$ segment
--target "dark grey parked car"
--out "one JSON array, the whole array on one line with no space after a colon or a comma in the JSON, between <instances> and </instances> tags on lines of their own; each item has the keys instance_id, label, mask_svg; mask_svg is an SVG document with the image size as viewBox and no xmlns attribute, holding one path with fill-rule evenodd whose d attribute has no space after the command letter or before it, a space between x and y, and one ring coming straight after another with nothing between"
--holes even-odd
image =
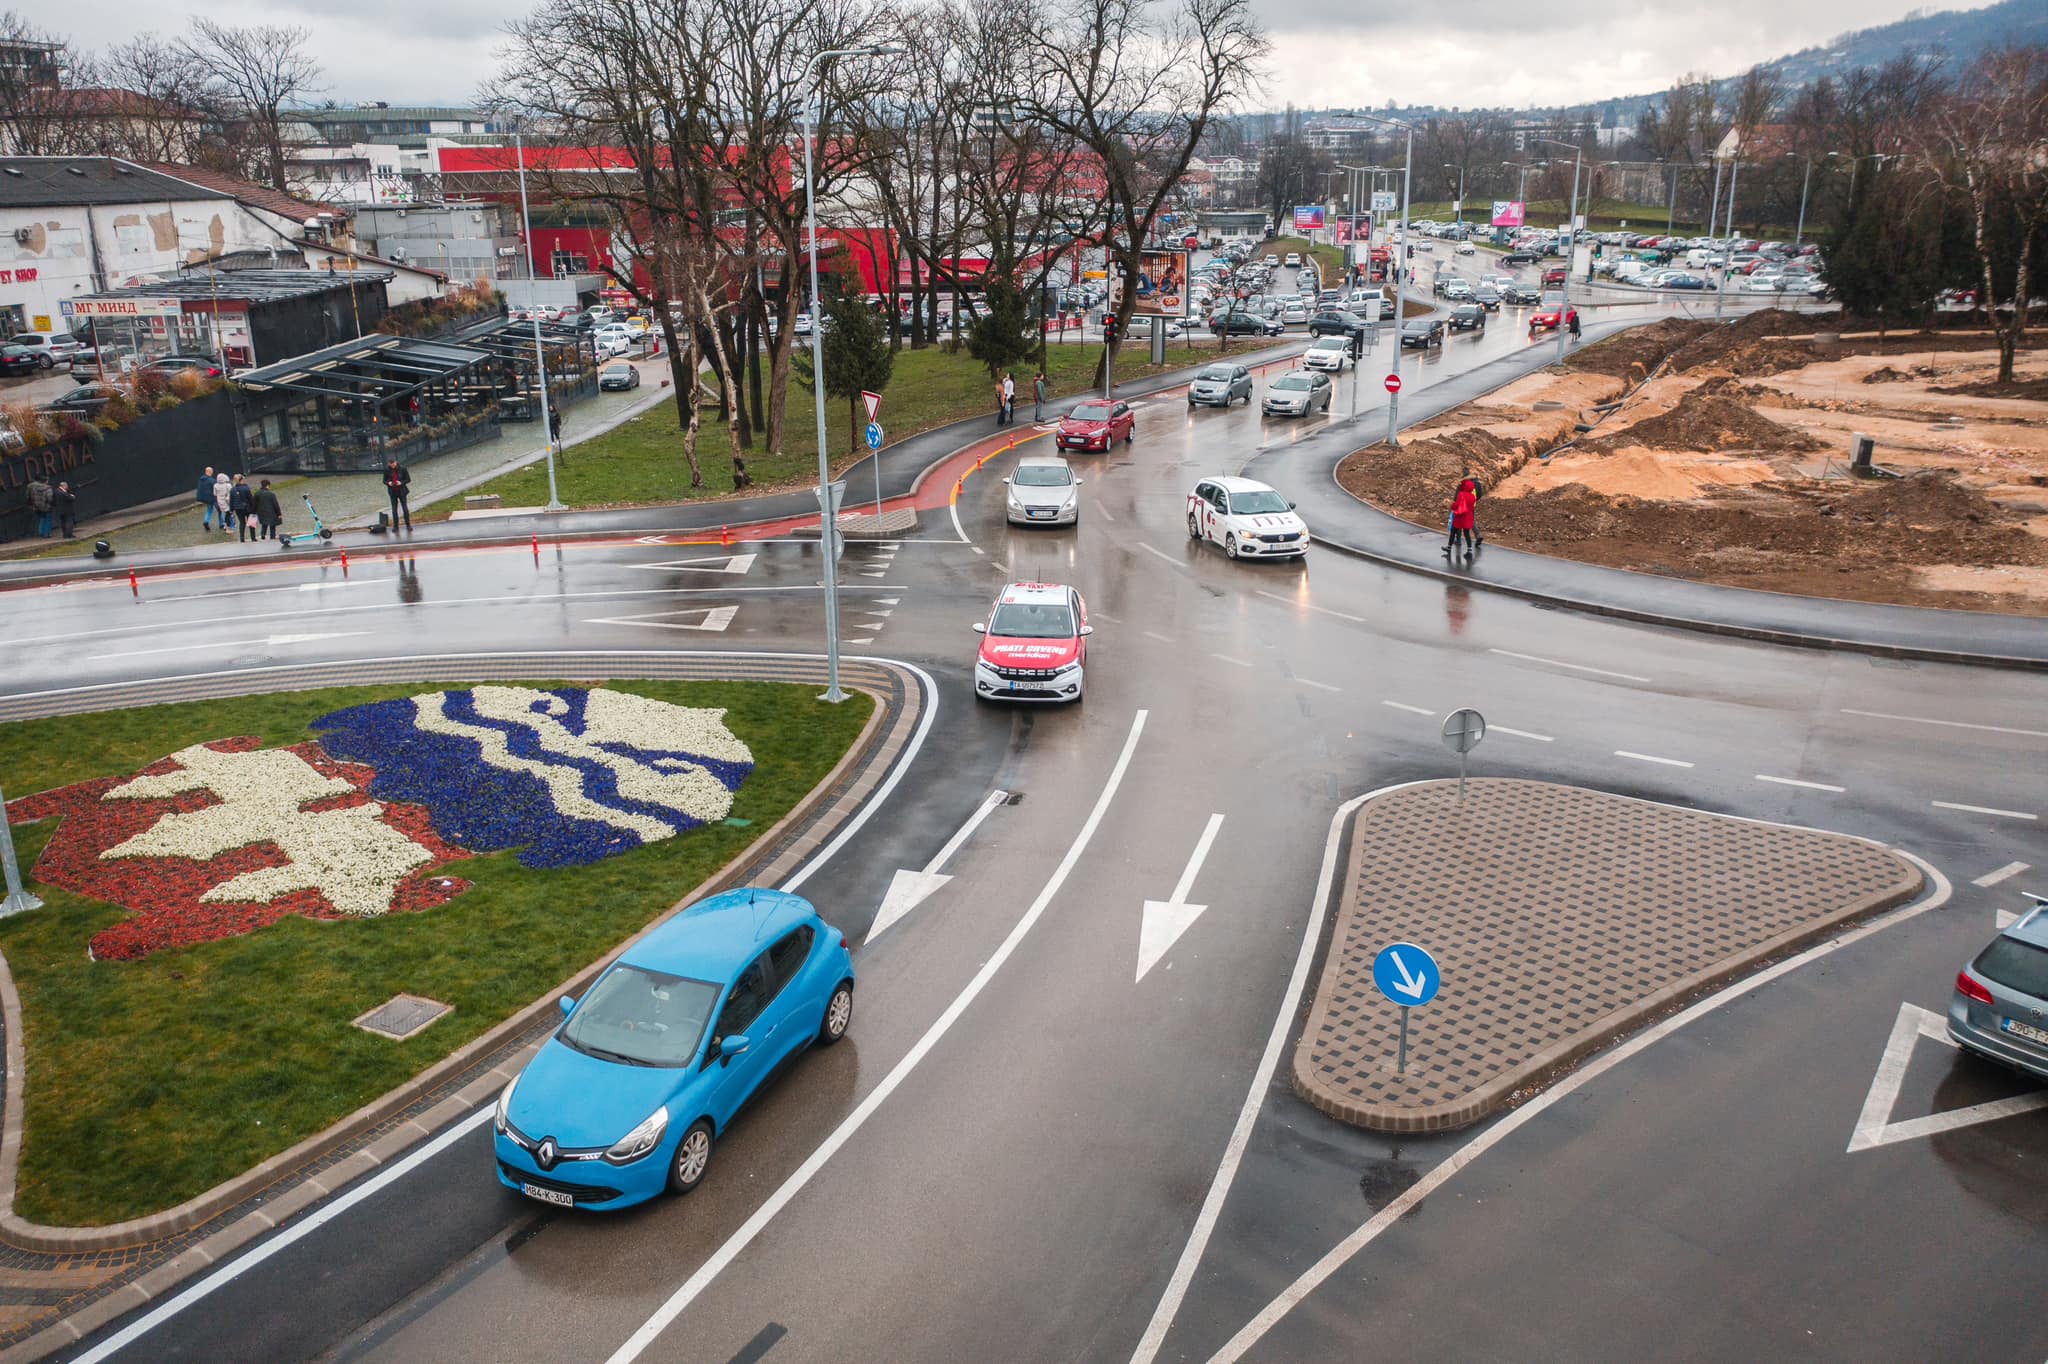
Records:
<instances>
[{"instance_id":1,"label":"dark grey parked car","mask_svg":"<svg viewBox=\"0 0 2048 1364\"><path fill-rule=\"evenodd\" d=\"M1486 311L1482 305L1475 302L1463 304L1451 310L1448 316L1448 324L1451 330L1456 331L1477 330L1483 332L1486 325Z\"/></svg>"},{"instance_id":2,"label":"dark grey parked car","mask_svg":"<svg viewBox=\"0 0 2048 1364\"><path fill-rule=\"evenodd\" d=\"M1247 367L1241 365L1213 364L1201 370L1189 386L1188 406L1209 405L1226 407L1241 398L1248 406L1252 400L1253 382Z\"/></svg>"},{"instance_id":3,"label":"dark grey parked car","mask_svg":"<svg viewBox=\"0 0 2048 1364\"><path fill-rule=\"evenodd\" d=\"M2037 906L2004 930L1958 975L1948 1014L1948 1034L1961 1046L2001 1064L2048 1080L2048 900L2033 896Z\"/></svg>"}]
</instances>

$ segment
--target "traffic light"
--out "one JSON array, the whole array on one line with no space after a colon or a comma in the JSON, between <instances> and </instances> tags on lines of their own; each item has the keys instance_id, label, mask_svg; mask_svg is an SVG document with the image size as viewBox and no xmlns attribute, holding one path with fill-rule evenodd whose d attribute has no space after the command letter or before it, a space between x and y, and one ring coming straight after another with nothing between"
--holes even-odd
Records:
<instances>
[{"instance_id":1,"label":"traffic light","mask_svg":"<svg viewBox=\"0 0 2048 1364\"><path fill-rule=\"evenodd\" d=\"M1105 343L1112 343L1116 337L1117 321L1115 313L1105 313L1103 321L1103 334Z\"/></svg>"}]
</instances>

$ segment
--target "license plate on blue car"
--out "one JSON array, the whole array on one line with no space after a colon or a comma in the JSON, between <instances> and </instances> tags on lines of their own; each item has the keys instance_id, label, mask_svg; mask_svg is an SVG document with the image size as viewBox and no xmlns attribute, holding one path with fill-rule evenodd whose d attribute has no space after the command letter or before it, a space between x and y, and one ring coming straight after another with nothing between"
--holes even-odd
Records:
<instances>
[{"instance_id":1,"label":"license plate on blue car","mask_svg":"<svg viewBox=\"0 0 2048 1364\"><path fill-rule=\"evenodd\" d=\"M537 1186L530 1183L521 1183L521 1193L536 1200L559 1206L574 1207L574 1197L566 1192Z\"/></svg>"},{"instance_id":2,"label":"license plate on blue car","mask_svg":"<svg viewBox=\"0 0 2048 1364\"><path fill-rule=\"evenodd\" d=\"M2048 1031L2007 1017L2003 1022L2003 1029L2009 1033L2042 1044L2048 1044Z\"/></svg>"}]
</instances>

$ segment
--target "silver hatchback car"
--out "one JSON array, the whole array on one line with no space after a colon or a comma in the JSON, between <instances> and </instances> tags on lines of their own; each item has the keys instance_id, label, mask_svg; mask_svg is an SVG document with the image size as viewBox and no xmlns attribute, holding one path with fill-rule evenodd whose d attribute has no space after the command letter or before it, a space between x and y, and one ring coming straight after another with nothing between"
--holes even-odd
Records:
<instances>
[{"instance_id":1,"label":"silver hatchback car","mask_svg":"<svg viewBox=\"0 0 2048 1364\"><path fill-rule=\"evenodd\" d=\"M1958 974L1949 1010L1948 1033L1958 1044L1987 1058L2029 1074L2048 1080L2048 899L2034 895L2035 907L2007 928Z\"/></svg>"},{"instance_id":2,"label":"silver hatchback car","mask_svg":"<svg viewBox=\"0 0 2048 1364\"><path fill-rule=\"evenodd\" d=\"M1210 405L1226 407L1241 397L1248 406L1252 400L1253 382L1248 368L1242 365L1213 364L1201 370L1190 384L1188 395L1189 406Z\"/></svg>"}]
</instances>

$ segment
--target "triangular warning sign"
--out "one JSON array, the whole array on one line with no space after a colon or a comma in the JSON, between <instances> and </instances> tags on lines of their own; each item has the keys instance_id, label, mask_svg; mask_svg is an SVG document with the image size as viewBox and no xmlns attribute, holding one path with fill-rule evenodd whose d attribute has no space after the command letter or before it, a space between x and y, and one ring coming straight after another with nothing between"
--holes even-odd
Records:
<instances>
[{"instance_id":1,"label":"triangular warning sign","mask_svg":"<svg viewBox=\"0 0 2048 1364\"><path fill-rule=\"evenodd\" d=\"M879 409L882 398L880 393L868 391L863 391L861 396L865 406L867 421L871 424L878 421Z\"/></svg>"},{"instance_id":2,"label":"triangular warning sign","mask_svg":"<svg viewBox=\"0 0 2048 1364\"><path fill-rule=\"evenodd\" d=\"M1850 1153L1934 1135L1955 1129L2048 1108L2048 1089L1895 1122L1890 1119L1918 1041L1924 1037L1952 1049L1961 1049L1947 1034L1944 1017L1909 1003L1902 1004L1846 1151Z\"/></svg>"}]
</instances>

